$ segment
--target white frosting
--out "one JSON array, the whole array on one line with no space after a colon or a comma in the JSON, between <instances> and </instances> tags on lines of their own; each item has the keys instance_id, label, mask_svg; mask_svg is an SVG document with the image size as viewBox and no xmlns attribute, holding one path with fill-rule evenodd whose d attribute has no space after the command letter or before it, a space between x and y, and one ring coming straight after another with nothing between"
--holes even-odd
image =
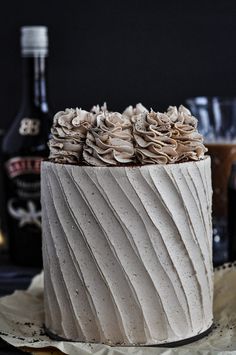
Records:
<instances>
[{"instance_id":1,"label":"white frosting","mask_svg":"<svg viewBox=\"0 0 236 355\"><path fill-rule=\"evenodd\" d=\"M210 157L200 161L166 165L147 165L139 167L98 167L63 165L43 161L42 170L43 252L45 276L45 299L46 327L59 336L77 341L102 342L109 344L159 344L182 340L196 335L208 329L212 324L212 300L213 296L211 205L212 192L211 181Z\"/></svg>"}]
</instances>

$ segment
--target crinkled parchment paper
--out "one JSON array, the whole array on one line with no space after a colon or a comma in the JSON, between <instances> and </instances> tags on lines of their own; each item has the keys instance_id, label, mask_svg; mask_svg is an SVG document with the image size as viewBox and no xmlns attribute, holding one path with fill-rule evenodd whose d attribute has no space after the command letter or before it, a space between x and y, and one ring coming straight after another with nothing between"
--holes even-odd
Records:
<instances>
[{"instance_id":1,"label":"crinkled parchment paper","mask_svg":"<svg viewBox=\"0 0 236 355\"><path fill-rule=\"evenodd\" d=\"M182 355L187 354L202 354L206 355L215 354L236 354L236 264L232 265L227 264L215 271L214 321L214 326L212 332L205 338L191 344L175 348L139 347L110 347L106 345L54 341L45 335L43 328L44 311L43 302L43 274L36 276L33 280L31 285L27 291L17 291L12 295L0 298L0 336L6 341L16 347L30 348L36 354L48 354L47 349L58 349L64 353L72 355L76 354L83 355L93 354L100 355L120 355L125 354L148 355L154 355L163 354L167 355L178 354ZM49 352L52 354L57 354L61 352Z\"/></svg>"}]
</instances>

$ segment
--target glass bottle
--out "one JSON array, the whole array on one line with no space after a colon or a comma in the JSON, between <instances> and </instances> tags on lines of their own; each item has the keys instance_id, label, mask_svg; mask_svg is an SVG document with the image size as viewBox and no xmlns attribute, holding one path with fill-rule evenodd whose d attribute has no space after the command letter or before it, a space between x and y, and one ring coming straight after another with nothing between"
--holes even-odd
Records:
<instances>
[{"instance_id":1,"label":"glass bottle","mask_svg":"<svg viewBox=\"0 0 236 355\"><path fill-rule=\"evenodd\" d=\"M4 182L6 210L7 233L9 245L10 257L14 263L27 266L42 266L41 245L41 217L40 194L40 165L43 158L48 157L48 148L47 144L51 125L47 94L47 64L48 44L47 27L41 26L21 27L22 78L22 91L20 108L8 131L3 140L3 152L5 172Z\"/></svg>"}]
</instances>

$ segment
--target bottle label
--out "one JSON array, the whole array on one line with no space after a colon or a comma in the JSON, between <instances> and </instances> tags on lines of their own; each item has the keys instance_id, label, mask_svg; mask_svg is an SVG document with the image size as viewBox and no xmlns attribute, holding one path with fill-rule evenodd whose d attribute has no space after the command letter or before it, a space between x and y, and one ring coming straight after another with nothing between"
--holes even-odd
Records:
<instances>
[{"instance_id":1,"label":"bottle label","mask_svg":"<svg viewBox=\"0 0 236 355\"><path fill-rule=\"evenodd\" d=\"M39 119L31 118L23 118L21 121L19 131L20 134L24 136L35 136L39 134L40 130L40 121Z\"/></svg>"},{"instance_id":2,"label":"bottle label","mask_svg":"<svg viewBox=\"0 0 236 355\"><path fill-rule=\"evenodd\" d=\"M10 194L7 204L7 210L12 219L16 220L19 228L29 225L41 229L41 217L40 194L40 168L42 157L16 157L7 161L5 166L7 171Z\"/></svg>"}]
</instances>

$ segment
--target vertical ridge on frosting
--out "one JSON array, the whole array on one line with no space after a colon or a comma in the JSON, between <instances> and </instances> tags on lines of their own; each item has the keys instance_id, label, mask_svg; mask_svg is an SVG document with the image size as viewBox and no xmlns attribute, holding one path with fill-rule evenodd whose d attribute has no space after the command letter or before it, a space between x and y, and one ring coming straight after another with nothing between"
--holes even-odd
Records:
<instances>
[{"instance_id":1,"label":"vertical ridge on frosting","mask_svg":"<svg viewBox=\"0 0 236 355\"><path fill-rule=\"evenodd\" d=\"M48 249L50 249L50 260L54 260L49 263L49 267L52 273L60 274L60 278L51 279L52 283L52 286L55 290L55 296L57 300L56 296L59 291L64 296L59 299L60 305L59 303L58 311L60 314L60 309L63 308L62 321L60 325L60 323L56 326L58 327L62 326L63 331L67 337L73 338L74 334L80 334L81 339L85 340L85 335L80 326L84 326L85 322L79 322L77 317L80 317L81 308L78 308L76 302L71 302L71 297L69 287L67 287L71 285L71 279L78 284L82 284L78 282L79 277L79 273L73 273L74 269L73 266L70 270L59 267L59 263L57 261L62 259L62 263L65 258L72 258L66 243L64 242L64 238L65 233L60 222L60 219L58 219L58 223L54 229L54 234L56 231L56 238L50 238L48 242ZM53 214L54 218L58 218L57 211L53 209L50 204L51 198L46 205L46 212L50 208L51 213ZM50 234L51 228L50 221L46 213L46 219L47 227ZM49 176L47 182L51 197L52 195L52 189ZM63 298L68 299L68 304L66 309L63 303ZM81 288L80 297L83 302L83 288ZM89 313L89 304L87 304L87 313ZM96 334L95 328L90 330ZM70 318L64 315L70 313ZM70 321L72 317L73 321Z\"/></svg>"},{"instance_id":2,"label":"vertical ridge on frosting","mask_svg":"<svg viewBox=\"0 0 236 355\"><path fill-rule=\"evenodd\" d=\"M194 254L197 259L196 263L192 263L196 272L196 279L198 283L200 292L202 299L202 311L208 313L208 310L211 306L211 299L202 297L206 290L210 293L209 278L209 269L206 265L205 258L210 259L208 256L209 255L208 246L206 243L206 239L201 218L197 217L196 214L195 202L192 196L187 195L189 191L187 181L184 174L186 171L182 171L179 175L179 172L172 177L174 184L179 191L179 195L182 199L182 203L187 220L184 225L184 226L188 228L191 238L187 238L183 241L192 261ZM180 233L184 236L182 232L183 225L179 225ZM197 247L197 252L198 253L194 252L193 242ZM202 279L200 282L198 274ZM183 187L182 186L183 178L184 180ZM203 240L204 245L201 244Z\"/></svg>"},{"instance_id":3,"label":"vertical ridge on frosting","mask_svg":"<svg viewBox=\"0 0 236 355\"><path fill-rule=\"evenodd\" d=\"M181 230L179 224L186 223L186 217L184 213L176 222L175 218L175 214L172 213L172 209L178 211L183 208L179 204L180 199L176 192L172 182L168 184L162 182L168 180L166 175L165 166L163 169L158 171L158 174L152 174L152 170L146 175L151 175L154 185L154 189L151 189L149 179L150 181L150 176L144 185L143 173L133 174L131 182L139 195L142 203L146 209L149 217L163 236L167 243L169 242L168 246L169 252L173 246L174 240L179 239L179 243L173 251L172 260L176 259L180 253L181 257L175 264L176 269L178 269L178 263L185 263L185 271L187 269L192 278L188 282L188 286L184 285L184 290L188 289L189 293L187 295L191 318L194 311L200 322L203 320L201 315L202 311L201 302L195 305L195 294L199 292L199 288L197 276L194 269L194 265L190 257L186 258L186 255L189 255L188 250L186 247L184 239L189 238L189 234L188 230ZM170 191L168 192L170 188L172 196L171 207L169 201ZM161 201L164 208L157 201L161 196ZM181 275L183 272L183 268L179 273ZM195 327L197 322L195 316ZM156 176L159 178L157 183ZM153 199L153 193L156 195ZM190 292L191 288L194 293ZM169 243L171 239L173 243ZM173 317L173 321L175 321L175 317Z\"/></svg>"},{"instance_id":4,"label":"vertical ridge on frosting","mask_svg":"<svg viewBox=\"0 0 236 355\"><path fill-rule=\"evenodd\" d=\"M92 202L90 205L103 227L104 234L106 235L112 245L113 252L114 252L122 267L123 273L129 283L130 287L133 291L135 298L143 311L143 319L146 329L150 334L152 336L153 329L158 330L160 338L164 331L165 325L165 313L163 307L162 300L154 286L152 278L146 273L145 266L143 263L139 263L140 258L137 252L137 249L132 239L133 234L125 225L118 215L118 210L114 208L111 198L111 194L104 190L104 186L103 182L104 178L107 174L110 176L110 170L104 175L96 176L97 182L95 186L99 186L100 195L103 196L108 206L104 208L107 212L106 218L108 222L102 222L103 218L102 219L98 210L94 209ZM152 314L147 320L145 309L151 307L153 310ZM129 259L131 255L133 259L137 261L134 265L129 265ZM150 294L148 300L145 296L145 290L150 289ZM143 284L143 288L141 290L136 284L142 280ZM87 179L91 178L93 181L93 174L87 175ZM129 209L130 217L135 224L134 219L133 219ZM101 210L103 210L103 205L100 199ZM116 185L112 183L112 189L114 190ZM118 205L121 203L120 199L118 199ZM124 194L120 197L124 198ZM144 278L144 274L148 275ZM124 315L126 313L121 310ZM126 251L124 254L124 247ZM112 231L110 230L112 225Z\"/></svg>"},{"instance_id":5,"label":"vertical ridge on frosting","mask_svg":"<svg viewBox=\"0 0 236 355\"><path fill-rule=\"evenodd\" d=\"M99 335L95 332L90 331L89 334L93 334L93 338L99 337L102 341L110 336L111 324L116 324L117 320L115 315L116 313L114 309L112 300L107 293L108 291L101 277L99 269L95 263L94 265L94 260L86 241L83 237L83 232L80 227L78 231L78 225L73 215L73 211L67 201L67 208L63 208L63 194L58 196L56 192L60 189L59 180L59 176L55 173L48 174L48 181L53 180L50 184L52 191L54 191L52 201L58 199L59 207L58 208L52 207L51 211L54 212L51 216L58 221L55 228L59 228L56 237L61 236L61 241L55 240L55 248L58 247L62 252L69 248L75 256L75 265L77 269L80 269L84 286L80 287L78 282L71 280L71 270L73 270L73 258L63 255L63 260L65 260L68 265L62 269L66 270L69 274L65 286L70 294L72 293L76 302L77 308L75 313L79 315L81 310L83 310L84 315L80 315L80 322L84 325L89 325L96 324L96 316L94 320L94 316L99 314L103 315L109 306L111 314L102 324L98 323L99 329ZM90 271L93 277L97 280L96 285L92 284L91 288L88 280L90 277ZM68 222L60 228L60 220L62 220L66 217ZM96 296L96 287L102 299L102 303ZM116 328L115 338L120 336L120 332L118 328ZM81 291L85 290L85 299L81 298ZM90 314L90 305L93 309L93 314ZM71 313L68 314L67 319L71 319ZM62 328L60 333L56 333L65 335ZM70 233L70 239L64 238ZM61 295L61 299L64 300L68 299ZM73 339L73 336L65 336L70 339ZM53 179L53 174L56 174L57 178ZM86 340L81 338L81 334L78 333L81 340ZM71 287L70 281L73 282L73 287ZM86 212L86 205L80 207L84 207ZM66 179L66 170L64 173ZM68 308L63 305L64 309ZM96 228L95 224L92 228ZM81 261L80 263L76 262L79 260ZM61 294L60 290L57 294ZM78 201L80 206L81 201ZM87 339L88 334L85 334ZM80 237L78 240L78 233ZM73 321L71 325L73 328ZM46 219L48 216L46 213ZM95 230L93 230L94 235Z\"/></svg>"},{"instance_id":6,"label":"vertical ridge on frosting","mask_svg":"<svg viewBox=\"0 0 236 355\"><path fill-rule=\"evenodd\" d=\"M149 218L148 213L138 195L132 180L132 174L126 174L126 178L128 181L124 180L124 176L122 179L122 184L120 183L119 174L119 170L113 169L111 173L116 176L116 181L119 185L123 192L122 196L126 196L136 213L139 217L138 222L137 229L142 236L141 242L139 246L142 256L142 251L146 252L147 246L143 245L144 241L148 240L150 238L149 244L155 255L156 256L152 255L155 263L155 259L160 263L158 267L166 273L166 277L172 284L168 286L169 292L172 288L172 292L176 294L177 302L181 299L181 302L179 302L184 310L183 320L189 325L191 325L189 315L188 305L183 292L183 286L177 272L173 272L168 273L166 269L166 264L173 271L173 262L169 252L168 248L165 243L165 239L162 234L160 227L153 223L151 219ZM142 171L143 178L148 179L149 174ZM146 232L147 238L144 239L144 233L142 228L140 224L142 224ZM161 210L162 206L161 200L157 210ZM149 182L151 185L151 180L149 176ZM178 307L177 305L177 313L178 311ZM150 261L152 260L150 256ZM140 255L141 261L142 259ZM172 286L174 289L173 291Z\"/></svg>"},{"instance_id":7,"label":"vertical ridge on frosting","mask_svg":"<svg viewBox=\"0 0 236 355\"><path fill-rule=\"evenodd\" d=\"M45 290L46 326L53 332L68 339L95 342L134 344L157 344L176 341L191 337L208 329L212 323L212 274L210 241L211 235L211 221L207 217L211 211L211 185L205 182L211 180L210 167L210 157L200 161L166 165L149 165L138 167L92 167L54 164L49 162L42 163L43 225L43 254L45 267ZM54 319L53 313L59 313ZM58 302L54 302L55 294Z\"/></svg>"},{"instance_id":8,"label":"vertical ridge on frosting","mask_svg":"<svg viewBox=\"0 0 236 355\"><path fill-rule=\"evenodd\" d=\"M98 195L100 198L100 209L98 210L93 208L93 203L88 204L96 217L97 224L100 224L103 231L105 245L101 246L101 250L93 253L96 261L98 257L100 267L105 279L109 283L109 287L118 307L121 320L122 319L124 328L130 342L133 342L134 333L138 332L138 326L135 321L130 322L132 317L126 317L127 312L134 312L134 305L137 304L142 314L143 312L143 308L140 304L140 299L137 293L137 289L135 286L135 282L131 282L130 278L126 276L126 269L123 262L127 257L126 253L122 253L123 247L122 249L123 241L119 236L126 235L126 231L123 229L123 225L119 223L114 215L114 211L110 208L106 193L101 195L101 191L97 191ZM159 304L159 300L152 291L152 297L150 297L149 301L154 308L152 317L155 324L155 329L158 325L160 337L163 331L163 327L161 324L161 305ZM113 278L103 260L103 251L108 249L118 263L114 270L117 272L117 268L121 270L120 279ZM85 171L84 174L84 178L81 174L78 179L76 175L77 186L84 185L84 182L90 180L92 188L95 194L92 201L98 200L95 192L98 185L100 190L99 180L95 185L93 181L93 174L90 174L90 178ZM144 334L148 335L151 330L150 326L148 326L144 315L143 314L139 321L139 325L143 324L144 330ZM129 251L129 254L136 258L136 253L130 245L130 240L125 240L126 247ZM105 210L106 214L102 219L99 212ZM120 290L122 288L130 289L130 294ZM87 191L83 190L84 197L87 201ZM146 280L147 286L151 287L150 280ZM111 238L111 227L112 225L113 238ZM94 235L90 242L93 243ZM119 293L117 293L117 289L119 289ZM106 221L102 222L103 218ZM113 284L116 279L115 285ZM97 180L97 176L94 178ZM156 312L156 317L154 316Z\"/></svg>"},{"instance_id":9,"label":"vertical ridge on frosting","mask_svg":"<svg viewBox=\"0 0 236 355\"><path fill-rule=\"evenodd\" d=\"M157 297L159 297L161 301L163 315L164 313L168 319L168 314L171 313L177 321L180 321L181 308L177 300L172 298L172 303L169 299L170 294L168 291L164 296L162 291L167 289L170 291L172 288L172 284L170 284L159 262L153 249L152 243L149 237L149 235L145 236L145 232L141 227L139 222L140 216L137 219L136 211L133 213L131 205L125 194L122 193L118 187L118 182L109 177L110 184L107 186L106 180L104 178L102 174L98 181L98 186L101 187L101 194L109 200L109 204L115 216L115 217L123 228L128 239L132 241L130 244L137 250L137 261L142 260L143 270L137 270L137 274L144 272L144 274L150 275L150 281L156 291ZM167 283L169 287L159 289L157 284L162 284L162 279L165 279L165 283ZM138 234L142 235L142 239L137 243L134 236ZM153 275L150 270L155 267L157 272ZM122 260L123 256L122 248L121 248L119 259ZM117 250L120 242L114 245L114 249ZM145 282L143 280L143 287L148 290L148 285L145 286ZM129 220L127 220L126 214L129 210ZM111 170L109 170L109 176L111 176ZM136 278L135 276L133 283L135 284ZM168 307L164 306L167 301ZM119 208L114 208L114 206L119 206ZM145 257L147 253L148 252L148 257ZM117 240L114 236L114 240L117 241ZM132 225L130 222L131 219Z\"/></svg>"}]
</instances>

